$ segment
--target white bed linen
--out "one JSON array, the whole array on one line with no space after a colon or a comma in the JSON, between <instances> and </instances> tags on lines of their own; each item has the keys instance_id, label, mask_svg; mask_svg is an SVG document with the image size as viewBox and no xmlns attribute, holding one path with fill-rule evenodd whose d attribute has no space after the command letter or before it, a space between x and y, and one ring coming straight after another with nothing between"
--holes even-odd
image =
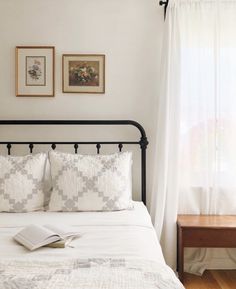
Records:
<instances>
[{"instance_id":1,"label":"white bed linen","mask_svg":"<svg viewBox=\"0 0 236 289\"><path fill-rule=\"evenodd\" d=\"M165 264L161 249L151 222L151 220L146 208L141 202L134 202L134 209L130 210L110 212L75 212L71 213L51 212L14 213L0 213L0 259L13 258L27 258L40 259L46 257L69 258L73 257L82 258L105 258L112 257L117 258L124 257L126 258L152 260ZM70 244L75 248L56 249L44 248L31 252L16 243L12 238L21 228L30 224L52 224L81 232L81 237Z\"/></svg>"},{"instance_id":2,"label":"white bed linen","mask_svg":"<svg viewBox=\"0 0 236 289\"><path fill-rule=\"evenodd\" d=\"M145 288L152 289L184 289L172 270L166 264L146 207L141 202L135 202L133 210L110 212L96 212L70 213L50 212L14 213L0 213L0 289L21 289L25 288L46 289L99 289L141 289ZM35 251L31 252L15 242L12 238L23 226L31 224L52 224L81 232L81 237L71 243L74 248L41 248Z\"/></svg>"}]
</instances>

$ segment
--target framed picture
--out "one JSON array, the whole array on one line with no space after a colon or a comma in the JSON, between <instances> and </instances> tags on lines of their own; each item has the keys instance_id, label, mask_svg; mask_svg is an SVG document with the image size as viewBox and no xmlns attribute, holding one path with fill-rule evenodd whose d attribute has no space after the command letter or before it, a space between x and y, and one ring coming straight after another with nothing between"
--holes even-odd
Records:
<instances>
[{"instance_id":1,"label":"framed picture","mask_svg":"<svg viewBox=\"0 0 236 289\"><path fill-rule=\"evenodd\" d=\"M68 93L105 93L105 55L95 54L64 54L62 62L62 72L63 80L62 78L63 86L63 92Z\"/></svg>"},{"instance_id":2,"label":"framed picture","mask_svg":"<svg viewBox=\"0 0 236 289\"><path fill-rule=\"evenodd\" d=\"M16 96L54 96L55 87L54 86L55 55L55 47L51 46L17 46L16 49Z\"/></svg>"}]
</instances>

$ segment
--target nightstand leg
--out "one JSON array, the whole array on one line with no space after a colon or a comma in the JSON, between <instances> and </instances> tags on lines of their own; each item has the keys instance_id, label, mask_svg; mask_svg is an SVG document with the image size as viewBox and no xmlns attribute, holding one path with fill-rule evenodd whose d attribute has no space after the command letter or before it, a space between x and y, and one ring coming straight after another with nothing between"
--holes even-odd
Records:
<instances>
[{"instance_id":1,"label":"nightstand leg","mask_svg":"<svg viewBox=\"0 0 236 289\"><path fill-rule=\"evenodd\" d=\"M184 267L184 250L183 245L182 230L183 229L178 226L177 227L177 269L180 281L183 283Z\"/></svg>"}]
</instances>

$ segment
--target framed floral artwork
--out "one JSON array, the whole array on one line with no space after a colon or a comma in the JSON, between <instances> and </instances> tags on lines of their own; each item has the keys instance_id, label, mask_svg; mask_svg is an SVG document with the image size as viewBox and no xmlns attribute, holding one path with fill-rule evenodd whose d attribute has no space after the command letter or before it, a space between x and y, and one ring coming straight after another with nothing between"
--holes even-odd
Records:
<instances>
[{"instance_id":1,"label":"framed floral artwork","mask_svg":"<svg viewBox=\"0 0 236 289\"><path fill-rule=\"evenodd\" d=\"M64 54L62 62L62 72L63 80L62 78L63 88L63 92L68 93L105 93L105 55L97 54Z\"/></svg>"},{"instance_id":2,"label":"framed floral artwork","mask_svg":"<svg viewBox=\"0 0 236 289\"><path fill-rule=\"evenodd\" d=\"M16 96L54 96L55 87L54 83L55 59L55 47L51 46L17 46L16 49Z\"/></svg>"}]
</instances>

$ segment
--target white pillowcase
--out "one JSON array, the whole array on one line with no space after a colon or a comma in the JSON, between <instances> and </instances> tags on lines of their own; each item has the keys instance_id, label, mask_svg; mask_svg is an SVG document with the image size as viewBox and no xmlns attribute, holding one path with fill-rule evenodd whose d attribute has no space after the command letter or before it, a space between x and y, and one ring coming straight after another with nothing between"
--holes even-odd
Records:
<instances>
[{"instance_id":1,"label":"white pillowcase","mask_svg":"<svg viewBox=\"0 0 236 289\"><path fill-rule=\"evenodd\" d=\"M49 157L51 168L51 173L53 186L53 190L51 196L49 206L49 211L107 211L120 210L132 208L132 153L128 152L112 154L113 155L81 155L64 153L53 151L49 152Z\"/></svg>"},{"instance_id":2,"label":"white pillowcase","mask_svg":"<svg viewBox=\"0 0 236 289\"><path fill-rule=\"evenodd\" d=\"M40 153L39 154L16 157L17 156L0 156L0 212L29 212L43 209L46 201L48 192L49 192L50 180L47 172L49 172L47 153Z\"/></svg>"}]
</instances>

